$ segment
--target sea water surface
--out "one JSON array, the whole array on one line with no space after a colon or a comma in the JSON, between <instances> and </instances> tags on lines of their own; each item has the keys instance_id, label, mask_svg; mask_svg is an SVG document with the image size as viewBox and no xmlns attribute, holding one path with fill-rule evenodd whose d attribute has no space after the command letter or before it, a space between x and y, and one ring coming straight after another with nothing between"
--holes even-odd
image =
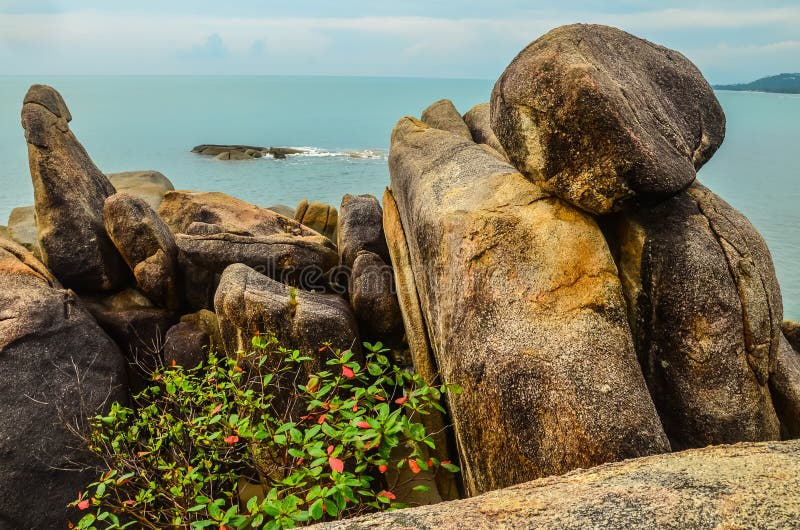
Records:
<instances>
[{"instance_id":1,"label":"sea water surface","mask_svg":"<svg viewBox=\"0 0 800 530\"><path fill-rule=\"evenodd\" d=\"M464 113L473 105L488 100L494 81L396 78L225 76L193 77L0 77L0 224L4 224L12 207L33 203L24 137L19 116L25 91L33 83L47 83L60 90L73 116L72 129L97 164L104 172L155 169L167 175L177 188L226 192L261 205L286 204L293 207L303 198L338 205L344 193L370 193L380 197L389 180L386 156L393 126L402 115L418 115L429 103L447 96ZM786 318L800 318L800 95L789 95L719 91L718 95L727 116L727 135L723 146L699 174L701 181L749 217L768 242L782 288ZM309 155L293 156L285 160L219 161L190 153L191 148L199 143L242 144L314 148Z\"/></svg>"}]
</instances>

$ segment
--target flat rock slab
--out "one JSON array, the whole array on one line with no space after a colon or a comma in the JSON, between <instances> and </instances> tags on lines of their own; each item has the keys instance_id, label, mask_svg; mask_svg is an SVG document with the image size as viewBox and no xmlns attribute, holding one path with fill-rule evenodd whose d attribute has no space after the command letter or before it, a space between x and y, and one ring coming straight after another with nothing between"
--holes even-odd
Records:
<instances>
[{"instance_id":1,"label":"flat rock slab","mask_svg":"<svg viewBox=\"0 0 800 530\"><path fill-rule=\"evenodd\" d=\"M795 528L800 518L800 440L711 447L614 463L587 470L578 470L562 476L537 480L468 499L311 526L316 530L433 530L574 529L589 530L624 529L628 530L683 529Z\"/></svg>"},{"instance_id":2,"label":"flat rock slab","mask_svg":"<svg viewBox=\"0 0 800 530\"><path fill-rule=\"evenodd\" d=\"M491 96L491 117L492 127L513 164L525 175L562 198L592 213L599 214L622 210L639 202L661 200L685 188L694 180L696 172L713 154L722 142L725 129L725 117L711 87L692 63L678 52L649 42L612 27L597 25L575 24L554 29L531 44L516 57L497 81Z\"/></svg>"}]
</instances>

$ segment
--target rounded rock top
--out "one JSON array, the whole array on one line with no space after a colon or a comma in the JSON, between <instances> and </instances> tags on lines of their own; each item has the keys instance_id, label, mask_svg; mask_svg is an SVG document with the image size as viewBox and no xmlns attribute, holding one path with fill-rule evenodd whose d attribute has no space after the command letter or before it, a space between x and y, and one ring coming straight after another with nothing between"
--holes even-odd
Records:
<instances>
[{"instance_id":1,"label":"rounded rock top","mask_svg":"<svg viewBox=\"0 0 800 530\"><path fill-rule=\"evenodd\" d=\"M554 194L591 213L604 214L627 209L638 204L659 202L686 188L694 181L697 171L714 153L724 140L725 116L713 90L696 67L681 54L609 26L574 24L554 29L529 45L514 59L497 81L491 96L491 125L513 164L526 176Z\"/></svg>"}]
</instances>

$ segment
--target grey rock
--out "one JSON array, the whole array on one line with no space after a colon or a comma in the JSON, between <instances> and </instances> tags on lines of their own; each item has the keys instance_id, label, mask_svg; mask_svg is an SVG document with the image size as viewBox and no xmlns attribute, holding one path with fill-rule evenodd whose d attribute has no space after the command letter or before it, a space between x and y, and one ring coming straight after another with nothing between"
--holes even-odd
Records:
<instances>
[{"instance_id":1,"label":"grey rock","mask_svg":"<svg viewBox=\"0 0 800 530\"><path fill-rule=\"evenodd\" d=\"M338 243L338 248L341 264L348 268L352 268L358 253L363 250L371 251L381 257L386 264L390 262L388 250L383 230L381 205L373 195L355 195L345 194L342 199L339 216Z\"/></svg>"}]
</instances>

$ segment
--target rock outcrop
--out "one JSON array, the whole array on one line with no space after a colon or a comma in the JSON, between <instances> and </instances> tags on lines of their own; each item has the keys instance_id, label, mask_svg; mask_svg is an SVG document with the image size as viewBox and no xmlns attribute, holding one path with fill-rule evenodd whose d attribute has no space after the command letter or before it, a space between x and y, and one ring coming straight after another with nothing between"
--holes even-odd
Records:
<instances>
[{"instance_id":1,"label":"rock outcrop","mask_svg":"<svg viewBox=\"0 0 800 530\"><path fill-rule=\"evenodd\" d=\"M333 242L337 242L338 212L335 207L316 201L310 203L304 198L298 205L293 216L295 220L330 239Z\"/></svg>"},{"instance_id":2,"label":"rock outcrop","mask_svg":"<svg viewBox=\"0 0 800 530\"><path fill-rule=\"evenodd\" d=\"M106 231L132 272L141 291L157 305L171 311L176 311L182 306L183 298L178 263L178 249L173 235L165 223L152 209L145 200L119 191L105 200L103 214Z\"/></svg>"},{"instance_id":3,"label":"rock outcrop","mask_svg":"<svg viewBox=\"0 0 800 530\"><path fill-rule=\"evenodd\" d=\"M174 190L172 182L160 172L151 170L144 170L142 171L135 171L107 174L109 180L117 191L126 193L144 200L155 211L157 211L166 192Z\"/></svg>"},{"instance_id":4,"label":"rock outcrop","mask_svg":"<svg viewBox=\"0 0 800 530\"><path fill-rule=\"evenodd\" d=\"M635 204L662 200L686 188L695 178L696 171L712 156L723 140L725 127L724 115L712 89L695 66L680 53L635 37L616 28L597 25L577 24L556 28L532 43L516 57L497 81L491 96L491 117L492 127L510 159L521 172L547 190L592 213L601 214L622 210Z\"/></svg>"},{"instance_id":5,"label":"rock outcrop","mask_svg":"<svg viewBox=\"0 0 800 530\"><path fill-rule=\"evenodd\" d=\"M429 127L414 118L403 118L394 128L389 161L393 194L398 208L432 348L445 382L461 384L464 393L450 396L449 402L467 494L472 495L543 476L615 460L669 451L669 447L638 365L625 316L625 302L614 262L599 227L589 216L541 190L515 170L463 137Z\"/></svg>"},{"instance_id":6,"label":"rock outcrop","mask_svg":"<svg viewBox=\"0 0 800 530\"><path fill-rule=\"evenodd\" d=\"M224 351L216 314L208 310L200 310L200 311L182 316L179 323L169 329L165 338L163 350L164 362L167 366L174 364L186 367L194 367L206 359L209 347L219 352Z\"/></svg>"},{"instance_id":7,"label":"rock outcrop","mask_svg":"<svg viewBox=\"0 0 800 530\"><path fill-rule=\"evenodd\" d=\"M442 99L433 103L422 112L421 116L421 120L431 127L438 129L447 131L460 136L466 139L472 139L471 133L454 104L448 99Z\"/></svg>"},{"instance_id":8,"label":"rock outcrop","mask_svg":"<svg viewBox=\"0 0 800 530\"><path fill-rule=\"evenodd\" d=\"M115 193L115 189L105 176L95 165L68 126L71 116L60 94L50 87L42 85L33 85L25 96L22 114L22 121L28 146L29 159L34 191L37 231L43 260L49 269L65 286L83 292L110 291L124 286L130 276L125 264L105 231L102 216L103 203L107 197Z\"/></svg>"},{"instance_id":9,"label":"rock outcrop","mask_svg":"<svg viewBox=\"0 0 800 530\"><path fill-rule=\"evenodd\" d=\"M66 505L90 482L96 479L91 472L81 471L81 463L90 465L87 455L76 449L80 443L71 430L77 425L85 428L85 420L116 401L125 401L126 383L123 358L115 344L98 326L71 290L63 290L59 283L37 259L20 245L0 239L0 372L8 382L0 396L0 470L0 527L10 529L34 528L39 529L64 527L67 515Z\"/></svg>"},{"instance_id":10,"label":"rock outcrop","mask_svg":"<svg viewBox=\"0 0 800 530\"><path fill-rule=\"evenodd\" d=\"M223 273L215 297L214 304L225 349L229 354L250 347L250 342L255 333L274 333L283 346L316 356L321 344L330 343L333 348L359 349L357 326L349 305L338 295L309 292L282 284L242 264L230 265Z\"/></svg>"},{"instance_id":11,"label":"rock outcrop","mask_svg":"<svg viewBox=\"0 0 800 530\"><path fill-rule=\"evenodd\" d=\"M793 528L800 519L800 441L792 441L712 447L609 464L587 470L579 470L560 477L549 477L468 499L384 513L312 526L309 530L444 530L569 529L604 530L608 529L649 530L654 528L708 530L750 528Z\"/></svg>"},{"instance_id":12,"label":"rock outcrop","mask_svg":"<svg viewBox=\"0 0 800 530\"><path fill-rule=\"evenodd\" d=\"M609 231L630 309L630 321L637 350L650 390L673 448L677 450L714 444L776 439L780 434L767 383L774 368L779 345L782 308L780 293L769 252L763 240L746 218L700 184L695 183L686 191L652 208L643 208L620 216Z\"/></svg>"},{"instance_id":13,"label":"rock outcrop","mask_svg":"<svg viewBox=\"0 0 800 530\"><path fill-rule=\"evenodd\" d=\"M219 160L249 160L266 156L270 156L276 159L284 159L289 155L306 153L306 150L286 147L268 147L240 145L228 145L202 144L193 148L191 152L203 155L212 156Z\"/></svg>"},{"instance_id":14,"label":"rock outcrop","mask_svg":"<svg viewBox=\"0 0 800 530\"><path fill-rule=\"evenodd\" d=\"M490 110L490 104L487 102L475 106L464 115L463 119L469 130L472 138L475 143L487 145L493 149L502 160L508 161L508 156L499 140L495 134L491 127Z\"/></svg>"}]
</instances>

